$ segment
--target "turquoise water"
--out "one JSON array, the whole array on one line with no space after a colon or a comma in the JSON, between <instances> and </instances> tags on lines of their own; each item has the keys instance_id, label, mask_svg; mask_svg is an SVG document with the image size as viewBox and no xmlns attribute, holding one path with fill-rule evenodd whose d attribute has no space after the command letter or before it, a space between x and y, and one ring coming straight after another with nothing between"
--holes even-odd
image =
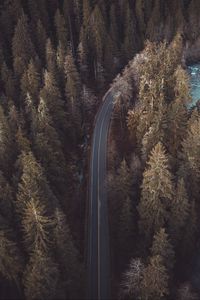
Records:
<instances>
[{"instance_id":1,"label":"turquoise water","mask_svg":"<svg viewBox=\"0 0 200 300\"><path fill-rule=\"evenodd\" d=\"M191 105L189 106L194 106L200 98L200 63L196 64L195 64L188 66L188 71L191 79L190 84L191 82L191 92L192 98L193 100Z\"/></svg>"}]
</instances>

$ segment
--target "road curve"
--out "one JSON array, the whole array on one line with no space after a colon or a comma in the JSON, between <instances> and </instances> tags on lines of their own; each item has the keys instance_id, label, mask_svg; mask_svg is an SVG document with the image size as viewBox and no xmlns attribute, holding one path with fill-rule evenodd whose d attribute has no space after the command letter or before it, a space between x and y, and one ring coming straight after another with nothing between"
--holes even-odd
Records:
<instances>
[{"instance_id":1,"label":"road curve","mask_svg":"<svg viewBox=\"0 0 200 300\"><path fill-rule=\"evenodd\" d=\"M104 101L98 113L94 130L91 152L90 189L89 220L88 224L89 224L88 232L89 236L88 241L88 268L89 280L88 299L93 300L106 300L110 299L110 263L109 232L107 198L106 185L106 171L107 149L107 142L109 126L113 107L113 100L112 91L109 91L104 98Z\"/></svg>"}]
</instances>

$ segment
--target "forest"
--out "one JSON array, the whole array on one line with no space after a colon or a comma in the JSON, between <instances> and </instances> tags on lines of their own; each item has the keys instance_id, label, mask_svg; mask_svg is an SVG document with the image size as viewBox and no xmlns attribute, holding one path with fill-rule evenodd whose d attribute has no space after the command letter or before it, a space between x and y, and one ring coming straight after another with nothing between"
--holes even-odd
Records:
<instances>
[{"instance_id":1,"label":"forest","mask_svg":"<svg viewBox=\"0 0 200 300\"><path fill-rule=\"evenodd\" d=\"M102 102L102 98L111 86L121 93L116 95L108 143L108 170L107 174L111 263L111 299L138 300L189 300L200 299L200 267L197 273L195 266L199 263L200 224L198 218L200 211L200 105L191 108L190 80L186 68L187 64L200 61L200 0L0 0L0 246L0 299L5 300L87 299L87 236L88 194L91 142L96 114Z\"/></svg>"}]
</instances>

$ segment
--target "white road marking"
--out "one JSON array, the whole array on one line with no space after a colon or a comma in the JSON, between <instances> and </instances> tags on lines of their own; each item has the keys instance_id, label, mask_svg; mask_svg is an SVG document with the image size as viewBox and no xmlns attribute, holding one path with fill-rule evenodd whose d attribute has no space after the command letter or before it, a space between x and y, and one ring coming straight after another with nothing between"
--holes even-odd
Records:
<instances>
[{"instance_id":1,"label":"white road marking","mask_svg":"<svg viewBox=\"0 0 200 300\"><path fill-rule=\"evenodd\" d=\"M101 293L100 289L101 283L101 277L100 279L101 272L100 265L101 267L100 248L100 209L101 205L100 196L100 159L100 150L101 142L103 127L108 110L109 112L109 107L111 104L110 102L107 106L106 111L105 111L101 125L99 138L98 151L98 185L97 183L98 191L98 300L101 300Z\"/></svg>"}]
</instances>

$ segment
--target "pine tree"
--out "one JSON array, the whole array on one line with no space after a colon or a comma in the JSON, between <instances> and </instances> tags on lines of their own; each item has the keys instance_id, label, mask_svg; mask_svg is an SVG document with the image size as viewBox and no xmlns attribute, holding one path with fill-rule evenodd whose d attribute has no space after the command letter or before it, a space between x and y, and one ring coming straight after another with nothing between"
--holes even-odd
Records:
<instances>
[{"instance_id":1,"label":"pine tree","mask_svg":"<svg viewBox=\"0 0 200 300\"><path fill-rule=\"evenodd\" d=\"M66 87L65 87L67 102L67 106L69 114L72 116L72 122L75 123L78 128L80 128L81 123L80 108L81 104L80 102L81 82L74 60L73 56L71 51L69 51L66 57L65 62L65 67Z\"/></svg>"},{"instance_id":2,"label":"pine tree","mask_svg":"<svg viewBox=\"0 0 200 300\"><path fill-rule=\"evenodd\" d=\"M170 50L170 57L172 69L175 70L178 66L182 64L182 59L184 43L183 42L183 37L179 31L175 36L171 43L169 48Z\"/></svg>"},{"instance_id":3,"label":"pine tree","mask_svg":"<svg viewBox=\"0 0 200 300\"><path fill-rule=\"evenodd\" d=\"M10 70L5 62L6 61L4 61L1 68L1 78L4 84L5 93L8 98L11 99L16 100L17 93L16 80L12 71L13 70Z\"/></svg>"},{"instance_id":4,"label":"pine tree","mask_svg":"<svg viewBox=\"0 0 200 300\"><path fill-rule=\"evenodd\" d=\"M55 213L55 221L56 223L54 232L55 240L55 247L57 258L60 263L61 268L62 272L61 272L67 292L66 290L69 299L78 299L81 295L82 286L83 282L83 268L79 260L78 256L78 252L74 244L71 233L64 214L60 208L56 208Z\"/></svg>"},{"instance_id":5,"label":"pine tree","mask_svg":"<svg viewBox=\"0 0 200 300\"><path fill-rule=\"evenodd\" d=\"M13 138L10 126L9 125L7 117L4 112L2 107L0 105L0 168L4 173L6 175L10 174L12 164L13 160Z\"/></svg>"},{"instance_id":6,"label":"pine tree","mask_svg":"<svg viewBox=\"0 0 200 300\"><path fill-rule=\"evenodd\" d=\"M74 2L70 0L64 0L63 3L63 9L64 19L65 19L67 24L67 28L69 28L69 38L72 49L73 56L75 53L75 38L76 24L77 26L76 22L72 22L76 20L71 19L74 17Z\"/></svg>"},{"instance_id":7,"label":"pine tree","mask_svg":"<svg viewBox=\"0 0 200 300\"><path fill-rule=\"evenodd\" d=\"M29 139L27 137L25 133L21 127L20 125L18 129L17 127L16 136L15 134L16 139L17 149L17 153L20 155L22 152L28 154L30 151L31 153L31 143ZM19 157L17 162L16 163L16 167L20 167L19 168L18 172L19 171L21 177L21 175L22 169L20 165L21 163L21 157Z\"/></svg>"},{"instance_id":8,"label":"pine tree","mask_svg":"<svg viewBox=\"0 0 200 300\"><path fill-rule=\"evenodd\" d=\"M89 58L90 54L88 38L86 30L85 30L83 26L81 29L80 36L79 40L80 39L78 47L78 59L79 67L81 75L81 79L86 82L87 82L88 78L89 66Z\"/></svg>"},{"instance_id":9,"label":"pine tree","mask_svg":"<svg viewBox=\"0 0 200 300\"><path fill-rule=\"evenodd\" d=\"M143 274L145 267L143 263L140 258L136 258L131 260L128 270L123 274L122 291L122 296L126 296L131 297L129 298L135 297L138 299L141 295L142 282Z\"/></svg>"},{"instance_id":10,"label":"pine tree","mask_svg":"<svg viewBox=\"0 0 200 300\"><path fill-rule=\"evenodd\" d=\"M104 18L100 9L99 5L96 5L94 10L93 13L90 24L90 27L92 31L92 38L93 48L95 52L94 67L94 71L95 77L99 82L103 84L103 67L104 69L103 62L103 58L105 46L105 42L107 37L106 34L106 28Z\"/></svg>"},{"instance_id":11,"label":"pine tree","mask_svg":"<svg viewBox=\"0 0 200 300\"><path fill-rule=\"evenodd\" d=\"M12 21L15 25L16 24L18 20L21 16L23 13L23 7L22 2L21 0L17 0L9 1L11 0L6 0L5 2L5 6L7 6L9 10L10 14L11 19L12 17Z\"/></svg>"},{"instance_id":12,"label":"pine tree","mask_svg":"<svg viewBox=\"0 0 200 300\"><path fill-rule=\"evenodd\" d=\"M23 278L26 298L31 300L42 299L55 299L58 295L58 290L59 272L58 267L51 257L47 254L41 251L37 250L38 251L34 251L26 268Z\"/></svg>"},{"instance_id":13,"label":"pine tree","mask_svg":"<svg viewBox=\"0 0 200 300\"><path fill-rule=\"evenodd\" d=\"M128 2L127 1L126 10L125 24L124 33L125 38L124 41L124 46L123 44L126 60L128 61L133 58L135 54L137 49L138 49L138 45L136 37L136 23L135 18L129 6Z\"/></svg>"},{"instance_id":14,"label":"pine tree","mask_svg":"<svg viewBox=\"0 0 200 300\"><path fill-rule=\"evenodd\" d=\"M61 87L61 90L64 91L65 87L65 79L64 64L66 55L66 51L65 46L64 46L59 42L57 49L56 58L57 65L59 78L59 82ZM64 95L64 92L63 93Z\"/></svg>"},{"instance_id":15,"label":"pine tree","mask_svg":"<svg viewBox=\"0 0 200 300\"><path fill-rule=\"evenodd\" d=\"M10 281L14 281L18 286L20 282L20 280L21 274L23 270L23 262L21 254L15 242L11 240L9 236L10 234L7 232L1 229L0 232L0 272L2 276L6 279Z\"/></svg>"},{"instance_id":16,"label":"pine tree","mask_svg":"<svg viewBox=\"0 0 200 300\"><path fill-rule=\"evenodd\" d=\"M27 18L26 14L22 14L15 28L15 31L12 43L12 50L14 61L14 69L17 75L22 75L29 62L30 58L35 56L35 52L34 47L31 40Z\"/></svg>"},{"instance_id":17,"label":"pine tree","mask_svg":"<svg viewBox=\"0 0 200 300\"><path fill-rule=\"evenodd\" d=\"M15 137L16 134L19 126L19 113L16 107L12 102L9 107L8 116L8 118L9 126L14 137ZM16 144L16 141L15 142Z\"/></svg>"},{"instance_id":18,"label":"pine tree","mask_svg":"<svg viewBox=\"0 0 200 300\"><path fill-rule=\"evenodd\" d=\"M38 20L37 22L36 31L36 39L37 51L42 61L45 62L46 53L45 51L46 47L47 35L46 31L41 21L42 20Z\"/></svg>"},{"instance_id":19,"label":"pine tree","mask_svg":"<svg viewBox=\"0 0 200 300\"><path fill-rule=\"evenodd\" d=\"M31 152L25 153L23 151L19 158L18 165L19 165L18 169L20 173L21 177L18 186L18 191L16 203L18 210L19 214L22 213L22 209L26 207L29 202L33 199L38 199L41 205L48 205L48 209L47 213L49 213L54 205L57 203L57 200L52 192L44 175L44 172L40 164L36 160Z\"/></svg>"},{"instance_id":20,"label":"pine tree","mask_svg":"<svg viewBox=\"0 0 200 300\"><path fill-rule=\"evenodd\" d=\"M128 198L125 198L122 204L122 208L120 214L118 227L119 243L119 248L122 254L126 253L125 254L126 260L129 258L132 253L133 249L133 243L132 243L135 232L135 225L134 221L135 219L132 200L130 197L126 197Z\"/></svg>"},{"instance_id":21,"label":"pine tree","mask_svg":"<svg viewBox=\"0 0 200 300\"><path fill-rule=\"evenodd\" d=\"M171 103L168 109L168 114L167 139L169 147L169 151L173 157L177 159L178 153L181 149L181 145L184 138L186 134L187 126L187 109L185 105L181 100L181 99L177 98L176 100Z\"/></svg>"},{"instance_id":22,"label":"pine tree","mask_svg":"<svg viewBox=\"0 0 200 300\"><path fill-rule=\"evenodd\" d=\"M146 161L151 151L158 142L160 142L164 143L165 141L165 131L167 126L166 113L166 106L161 104L157 112L155 112L153 120L151 125L144 135L142 141L142 156L144 160L145 161ZM141 126L139 124L139 129L137 130L140 130Z\"/></svg>"},{"instance_id":23,"label":"pine tree","mask_svg":"<svg viewBox=\"0 0 200 300\"><path fill-rule=\"evenodd\" d=\"M48 37L46 44L46 59L47 71L52 74L55 79L57 82L58 84L58 69L56 59L56 52L54 48L50 39Z\"/></svg>"},{"instance_id":24,"label":"pine tree","mask_svg":"<svg viewBox=\"0 0 200 300\"><path fill-rule=\"evenodd\" d=\"M142 298L148 300L157 300L164 299L164 297L168 295L169 291L168 284L168 279L169 279L166 267L164 266L162 257L158 255L151 257L150 261L147 267L144 269L142 281Z\"/></svg>"},{"instance_id":25,"label":"pine tree","mask_svg":"<svg viewBox=\"0 0 200 300\"><path fill-rule=\"evenodd\" d=\"M119 42L119 30L118 26L117 17L116 5L113 3L112 2L110 9L110 24L109 33L112 40L115 44L116 48Z\"/></svg>"},{"instance_id":26,"label":"pine tree","mask_svg":"<svg viewBox=\"0 0 200 300\"><path fill-rule=\"evenodd\" d=\"M115 179L116 183L115 181L116 187L115 185L116 193L119 195L121 195L121 197L126 198L130 195L131 191L131 187L132 183L130 170L127 164L125 159L123 159L118 170L117 171L117 178Z\"/></svg>"},{"instance_id":27,"label":"pine tree","mask_svg":"<svg viewBox=\"0 0 200 300\"><path fill-rule=\"evenodd\" d=\"M45 71L44 76L44 86L41 90L40 93L40 97L43 98L49 110L49 112L55 125L56 130L61 134L63 135L67 127L67 119L66 115L64 102L61 96L60 90L58 85L54 76L51 72Z\"/></svg>"},{"instance_id":28,"label":"pine tree","mask_svg":"<svg viewBox=\"0 0 200 300\"><path fill-rule=\"evenodd\" d=\"M200 27L200 23L198 13L199 7L200 9L199 2L195 0L191 0L190 4L189 5L188 12L189 18L188 35L189 39L195 40L198 36L198 34Z\"/></svg>"},{"instance_id":29,"label":"pine tree","mask_svg":"<svg viewBox=\"0 0 200 300\"><path fill-rule=\"evenodd\" d=\"M33 198L31 197L28 202L27 202L23 208L22 213L22 224L23 238L26 246L29 251L30 251L38 250L47 251L50 245L50 236L51 230L54 224L53 220L52 218L48 216L47 210L45 206L42 202L40 198Z\"/></svg>"},{"instance_id":30,"label":"pine tree","mask_svg":"<svg viewBox=\"0 0 200 300\"><path fill-rule=\"evenodd\" d=\"M195 121L191 122L187 132L187 135L182 144L183 150L183 165L185 169L185 175L188 179L191 185L191 190L194 197L198 197L198 196L200 192L199 184L200 180L200 146L199 148L200 141L200 137L199 133L200 127L200 118L197 119L199 120L193 120Z\"/></svg>"},{"instance_id":31,"label":"pine tree","mask_svg":"<svg viewBox=\"0 0 200 300\"><path fill-rule=\"evenodd\" d=\"M97 105L97 99L95 95L93 94L92 90L85 85L84 84L82 90L81 94L82 112L83 117L85 122L90 121L94 113L96 105Z\"/></svg>"},{"instance_id":32,"label":"pine tree","mask_svg":"<svg viewBox=\"0 0 200 300\"><path fill-rule=\"evenodd\" d=\"M21 80L21 88L22 94L25 98L27 96L27 92L33 100L33 104L34 106L37 105L38 101L38 97L41 86L41 81L40 74L33 60L32 59L28 65L27 69L24 73Z\"/></svg>"},{"instance_id":33,"label":"pine tree","mask_svg":"<svg viewBox=\"0 0 200 300\"><path fill-rule=\"evenodd\" d=\"M169 240L168 234L166 232L164 228L161 228L154 236L154 238L151 250L151 255L154 256L159 255L163 260L163 264L164 264L168 271L172 271L173 267L174 267L175 253L171 244Z\"/></svg>"},{"instance_id":34,"label":"pine tree","mask_svg":"<svg viewBox=\"0 0 200 300\"><path fill-rule=\"evenodd\" d=\"M65 20L63 15L61 14L59 8L56 12L54 19L54 21L56 29L57 44L61 43L61 46L65 48L63 49L67 49L68 37L68 32Z\"/></svg>"},{"instance_id":35,"label":"pine tree","mask_svg":"<svg viewBox=\"0 0 200 300\"><path fill-rule=\"evenodd\" d=\"M63 152L62 145L58 134L53 125L53 122L51 117L47 106L43 98L40 98L40 100L37 113L37 117L35 121L35 125L34 136L33 140L34 142L34 148L36 156L41 163L45 170L46 175L50 183L52 189L54 193L58 196L66 194L66 176L67 168L65 158Z\"/></svg>"},{"instance_id":36,"label":"pine tree","mask_svg":"<svg viewBox=\"0 0 200 300\"><path fill-rule=\"evenodd\" d=\"M0 215L4 217L7 221L11 222L13 217L13 204L14 202L13 191L10 185L4 176L2 172L0 172L0 213L1 211Z\"/></svg>"},{"instance_id":37,"label":"pine tree","mask_svg":"<svg viewBox=\"0 0 200 300\"><path fill-rule=\"evenodd\" d=\"M172 175L169 170L168 159L166 152L162 144L158 143L154 148L151 153L149 159L147 163L147 167L144 172L143 177L143 182L141 188L142 189L140 202L138 208L139 213L140 217L140 224L141 232L145 234L148 238L162 227L164 226L168 218L168 209L171 204L173 197L173 192Z\"/></svg>"},{"instance_id":38,"label":"pine tree","mask_svg":"<svg viewBox=\"0 0 200 300\"><path fill-rule=\"evenodd\" d=\"M175 88L175 95L177 99L181 100L182 103L187 104L191 101L190 89L189 78L189 77L186 71L180 66L178 66L175 72L175 81L176 79Z\"/></svg>"},{"instance_id":39,"label":"pine tree","mask_svg":"<svg viewBox=\"0 0 200 300\"><path fill-rule=\"evenodd\" d=\"M136 12L136 15L138 20L140 33L144 36L146 31L146 21L145 8L146 4L145 2L147 1L143 0L136 0L135 8Z\"/></svg>"},{"instance_id":40,"label":"pine tree","mask_svg":"<svg viewBox=\"0 0 200 300\"><path fill-rule=\"evenodd\" d=\"M128 111L127 120L127 125L129 132L130 138L130 140L134 145L134 141L136 146L137 142L137 136L136 138L137 127L139 123L140 113L138 110L133 109Z\"/></svg>"},{"instance_id":41,"label":"pine tree","mask_svg":"<svg viewBox=\"0 0 200 300\"><path fill-rule=\"evenodd\" d=\"M154 3L153 9L151 15L151 16L147 24L147 26L146 37L152 41L160 41L163 37L164 39L163 32L164 28L164 24L163 5L164 1L156 0Z\"/></svg>"},{"instance_id":42,"label":"pine tree","mask_svg":"<svg viewBox=\"0 0 200 300\"><path fill-rule=\"evenodd\" d=\"M88 0L83 0L83 25L86 29L87 28L90 21L91 7L90 2L92 1Z\"/></svg>"},{"instance_id":43,"label":"pine tree","mask_svg":"<svg viewBox=\"0 0 200 300\"><path fill-rule=\"evenodd\" d=\"M178 181L177 186L175 192L174 198L172 202L170 217L170 222L171 232L172 236L175 241L182 239L184 234L184 230L187 224L187 221L190 214L190 206L188 197L187 192L185 186L184 180L185 179L181 178Z\"/></svg>"}]
</instances>

